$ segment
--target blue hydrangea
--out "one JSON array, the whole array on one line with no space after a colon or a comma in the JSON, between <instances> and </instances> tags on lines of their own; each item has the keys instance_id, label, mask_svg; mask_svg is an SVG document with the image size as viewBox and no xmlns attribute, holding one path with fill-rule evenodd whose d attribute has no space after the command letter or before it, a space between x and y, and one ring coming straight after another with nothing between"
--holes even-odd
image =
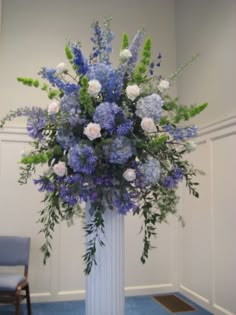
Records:
<instances>
[{"instance_id":1,"label":"blue hydrangea","mask_svg":"<svg viewBox=\"0 0 236 315\"><path fill-rule=\"evenodd\" d=\"M75 137L72 131L68 128L62 128L57 131L56 139L57 143L59 143L64 149L68 149L76 144L81 140L76 137Z\"/></svg>"},{"instance_id":2,"label":"blue hydrangea","mask_svg":"<svg viewBox=\"0 0 236 315\"><path fill-rule=\"evenodd\" d=\"M122 135L124 136L128 134L129 132L133 130L133 123L132 121L127 119L127 120L124 121L124 122L117 126L117 131L116 129L117 134L122 136Z\"/></svg>"},{"instance_id":3,"label":"blue hydrangea","mask_svg":"<svg viewBox=\"0 0 236 315\"><path fill-rule=\"evenodd\" d=\"M158 123L161 117L162 113L162 107L164 102L163 101L161 97L157 94L153 94L139 99L137 103L136 115L142 118L146 117L151 118L155 121L154 122Z\"/></svg>"},{"instance_id":4,"label":"blue hydrangea","mask_svg":"<svg viewBox=\"0 0 236 315\"><path fill-rule=\"evenodd\" d=\"M124 136L117 136L113 141L109 151L109 159L110 163L117 164L123 164L127 162L129 158L133 155L133 150L130 139Z\"/></svg>"},{"instance_id":5,"label":"blue hydrangea","mask_svg":"<svg viewBox=\"0 0 236 315\"><path fill-rule=\"evenodd\" d=\"M115 102L119 100L122 92L123 84L123 76L110 65L102 63L99 63L90 65L87 75L89 79L90 80L95 79L99 81L102 87L101 90L102 95L103 93L103 98L105 102Z\"/></svg>"},{"instance_id":6,"label":"blue hydrangea","mask_svg":"<svg viewBox=\"0 0 236 315\"><path fill-rule=\"evenodd\" d=\"M116 126L116 122L115 119L117 114L122 113L122 111L120 107L117 104L113 103L105 102L97 106L94 114L93 117L94 122L100 124L101 128L106 130L110 132L111 133L113 132Z\"/></svg>"},{"instance_id":7,"label":"blue hydrangea","mask_svg":"<svg viewBox=\"0 0 236 315\"><path fill-rule=\"evenodd\" d=\"M81 119L80 114L81 112L79 100L79 97L77 93L71 93L73 94L66 95L61 99L60 104L61 110L69 114L68 120L71 126L73 127L77 125L78 124L84 123L83 119Z\"/></svg>"},{"instance_id":8,"label":"blue hydrangea","mask_svg":"<svg viewBox=\"0 0 236 315\"><path fill-rule=\"evenodd\" d=\"M91 146L78 144L70 148L68 155L68 164L73 170L73 171L89 175L93 173L96 167L97 159L97 158L93 149Z\"/></svg>"},{"instance_id":9,"label":"blue hydrangea","mask_svg":"<svg viewBox=\"0 0 236 315\"><path fill-rule=\"evenodd\" d=\"M138 170L141 177L141 181L143 185L148 185L146 186L152 185L156 185L158 182L160 178L160 175L161 169L159 160L156 159L150 156L149 155L147 159L145 162L138 165Z\"/></svg>"},{"instance_id":10,"label":"blue hydrangea","mask_svg":"<svg viewBox=\"0 0 236 315\"><path fill-rule=\"evenodd\" d=\"M171 125L168 124L163 127L165 131L169 133L173 138L174 140L181 141L185 139L191 138L197 136L197 131L198 131L197 127L193 126L181 128L182 127L175 127Z\"/></svg>"}]
</instances>

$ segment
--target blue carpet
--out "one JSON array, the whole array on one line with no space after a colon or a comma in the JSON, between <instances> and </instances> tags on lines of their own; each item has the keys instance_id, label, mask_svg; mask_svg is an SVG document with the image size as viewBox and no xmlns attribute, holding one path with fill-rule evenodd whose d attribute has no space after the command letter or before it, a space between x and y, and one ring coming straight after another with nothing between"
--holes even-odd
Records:
<instances>
[{"instance_id":1,"label":"blue carpet","mask_svg":"<svg viewBox=\"0 0 236 315\"><path fill-rule=\"evenodd\" d=\"M71 301L69 302L62 302L40 303L32 303L32 315L85 315L85 301ZM137 296L135 297L126 297L125 302L125 315L166 315L175 314L170 312L164 308L150 296ZM178 315L214 315L201 307L179 294L176 294L194 307L196 311L180 313L175 313ZM14 311L12 306L8 305L4 306L0 305L0 315L14 315ZM21 315L27 315L25 305L21 305Z\"/></svg>"}]
</instances>

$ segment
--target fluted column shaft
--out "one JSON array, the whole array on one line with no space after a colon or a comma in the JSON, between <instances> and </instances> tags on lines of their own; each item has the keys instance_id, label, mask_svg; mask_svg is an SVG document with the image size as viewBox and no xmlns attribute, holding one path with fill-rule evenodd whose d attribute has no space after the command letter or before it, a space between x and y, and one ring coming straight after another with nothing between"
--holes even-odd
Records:
<instances>
[{"instance_id":1,"label":"fluted column shaft","mask_svg":"<svg viewBox=\"0 0 236 315\"><path fill-rule=\"evenodd\" d=\"M104 214L105 234L105 246L102 247L97 244L96 251L96 256L97 266L94 266L90 274L86 279L86 315L124 315L124 216L119 214L115 211L108 210L107 209Z\"/></svg>"}]
</instances>

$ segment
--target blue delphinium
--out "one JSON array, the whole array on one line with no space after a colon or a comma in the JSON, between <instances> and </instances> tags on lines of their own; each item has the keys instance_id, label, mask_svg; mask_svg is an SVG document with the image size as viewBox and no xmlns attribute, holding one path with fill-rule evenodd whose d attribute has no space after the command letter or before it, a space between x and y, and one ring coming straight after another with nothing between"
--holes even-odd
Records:
<instances>
[{"instance_id":1,"label":"blue delphinium","mask_svg":"<svg viewBox=\"0 0 236 315\"><path fill-rule=\"evenodd\" d=\"M146 161L138 165L138 170L140 174L140 179L142 184L145 185L149 186L150 185L156 185L158 182L160 178L160 175L161 169L159 160L150 156L148 156Z\"/></svg>"},{"instance_id":2,"label":"blue delphinium","mask_svg":"<svg viewBox=\"0 0 236 315\"><path fill-rule=\"evenodd\" d=\"M48 68L44 67L39 73L42 77L43 78L49 81L52 85L52 86L56 87L61 90L66 94L69 94L73 92L77 92L79 90L79 86L78 85L73 83L67 82L57 76L57 74L56 69L52 68Z\"/></svg>"},{"instance_id":3,"label":"blue delphinium","mask_svg":"<svg viewBox=\"0 0 236 315\"><path fill-rule=\"evenodd\" d=\"M168 124L163 127L165 131L169 133L173 138L174 140L181 141L185 139L191 138L196 136L198 130L196 126L184 127L183 128L179 127L175 127L169 124Z\"/></svg>"},{"instance_id":4,"label":"blue delphinium","mask_svg":"<svg viewBox=\"0 0 236 315\"><path fill-rule=\"evenodd\" d=\"M43 130L46 124L46 111L42 109L34 107L28 116L27 127L27 129L28 135L34 139L39 138L41 139L43 136Z\"/></svg>"},{"instance_id":5,"label":"blue delphinium","mask_svg":"<svg viewBox=\"0 0 236 315\"><path fill-rule=\"evenodd\" d=\"M146 117L151 118L155 121L154 122L158 123L162 115L162 109L163 103L164 103L162 98L157 94L151 94L153 95L146 96L138 100L137 103L136 115L142 118Z\"/></svg>"},{"instance_id":6,"label":"blue delphinium","mask_svg":"<svg viewBox=\"0 0 236 315\"><path fill-rule=\"evenodd\" d=\"M81 49L77 43L70 43L70 47L74 57L73 60L74 65L75 63L77 73L80 75L84 75L87 73L88 69L88 62L86 58L84 56Z\"/></svg>"},{"instance_id":7,"label":"blue delphinium","mask_svg":"<svg viewBox=\"0 0 236 315\"><path fill-rule=\"evenodd\" d=\"M88 175L93 173L95 169L97 160L94 150L91 146L79 144L70 148L68 155L68 163L71 168L76 172L82 173Z\"/></svg>"}]
</instances>

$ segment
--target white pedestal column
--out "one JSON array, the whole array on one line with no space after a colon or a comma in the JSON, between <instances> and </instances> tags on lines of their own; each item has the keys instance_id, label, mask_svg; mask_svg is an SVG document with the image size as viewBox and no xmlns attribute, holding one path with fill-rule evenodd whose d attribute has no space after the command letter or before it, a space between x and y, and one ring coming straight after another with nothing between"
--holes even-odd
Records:
<instances>
[{"instance_id":1,"label":"white pedestal column","mask_svg":"<svg viewBox=\"0 0 236 315\"><path fill-rule=\"evenodd\" d=\"M105 234L105 246L101 247L98 243L96 249L96 256L97 266L94 266L89 276L86 277L86 315L124 315L124 216L119 214L115 211L106 210L104 214Z\"/></svg>"}]
</instances>

